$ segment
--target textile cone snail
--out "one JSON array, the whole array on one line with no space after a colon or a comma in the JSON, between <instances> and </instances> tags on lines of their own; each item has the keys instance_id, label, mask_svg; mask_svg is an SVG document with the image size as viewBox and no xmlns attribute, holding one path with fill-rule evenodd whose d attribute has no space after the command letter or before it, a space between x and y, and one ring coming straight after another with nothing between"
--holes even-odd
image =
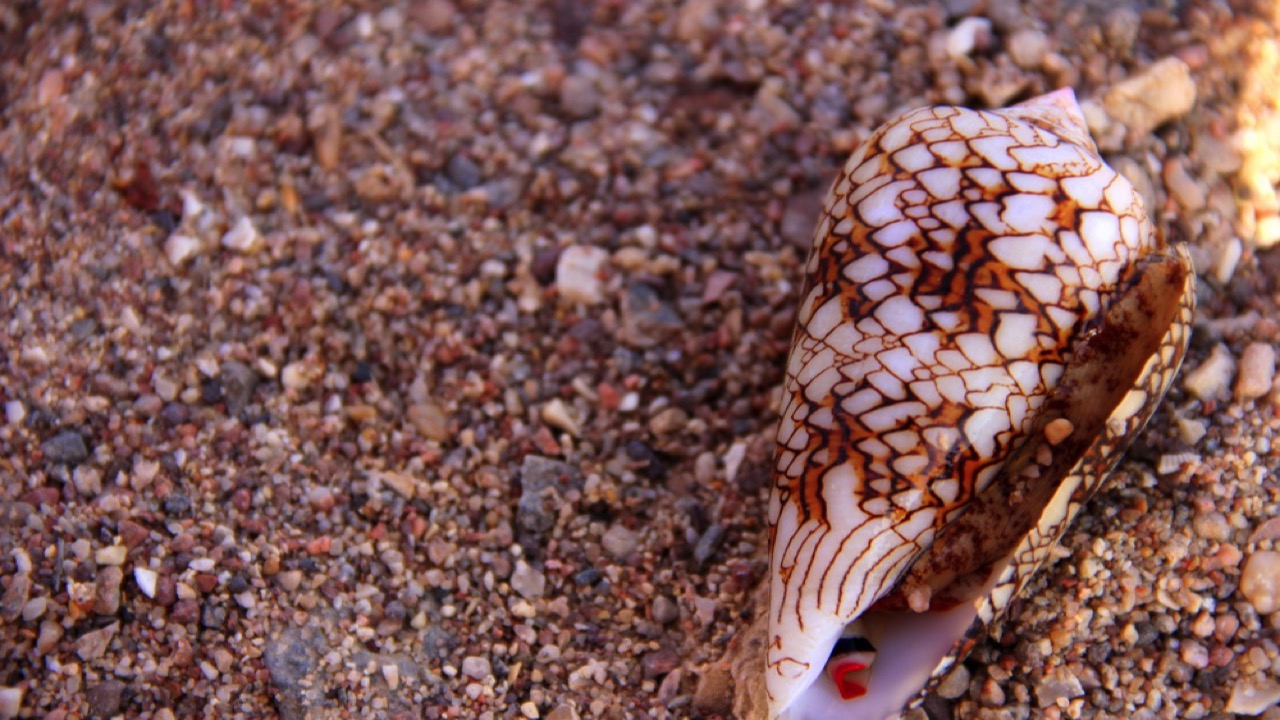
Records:
<instances>
[{"instance_id":1,"label":"textile cone snail","mask_svg":"<svg viewBox=\"0 0 1280 720\"><path fill-rule=\"evenodd\" d=\"M938 106L911 111L882 126L855 152L833 185L817 228L788 365L770 506L771 572L765 686L772 718L881 720L919 702L1025 586L1083 503L1095 493L1163 396L1185 353L1194 301L1194 276L1185 249L1169 247L1155 230L1134 187L1100 158L1071 90L1061 90L997 112Z\"/></svg>"}]
</instances>

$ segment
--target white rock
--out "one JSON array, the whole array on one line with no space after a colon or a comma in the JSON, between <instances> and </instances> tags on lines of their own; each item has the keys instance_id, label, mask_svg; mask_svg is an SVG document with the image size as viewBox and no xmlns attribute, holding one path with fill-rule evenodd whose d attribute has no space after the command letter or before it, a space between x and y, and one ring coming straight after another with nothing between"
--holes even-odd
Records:
<instances>
[{"instance_id":1,"label":"white rock","mask_svg":"<svg viewBox=\"0 0 1280 720\"><path fill-rule=\"evenodd\" d=\"M575 437L579 435L580 431L579 423L568 405L559 398L553 398L541 408L541 416L543 421L552 426L566 432Z\"/></svg>"},{"instance_id":2,"label":"white rock","mask_svg":"<svg viewBox=\"0 0 1280 720\"><path fill-rule=\"evenodd\" d=\"M398 665L391 663L381 665L381 672L389 688L393 690L398 689L400 682L400 674Z\"/></svg>"},{"instance_id":3,"label":"white rock","mask_svg":"<svg viewBox=\"0 0 1280 720\"><path fill-rule=\"evenodd\" d=\"M1212 269L1213 279L1224 285L1230 282L1243 255L1243 242L1238 238L1233 237L1226 242L1214 259Z\"/></svg>"},{"instance_id":4,"label":"white rock","mask_svg":"<svg viewBox=\"0 0 1280 720\"><path fill-rule=\"evenodd\" d=\"M23 688L17 687L0 687L0 719L7 720L11 718L16 718L21 708L24 692Z\"/></svg>"},{"instance_id":5,"label":"white rock","mask_svg":"<svg viewBox=\"0 0 1280 720\"><path fill-rule=\"evenodd\" d=\"M1015 32L1008 41L1008 50L1010 57L1016 65L1024 69L1033 70L1039 68L1048 52L1049 44L1047 36L1040 30L1033 28L1025 28Z\"/></svg>"},{"instance_id":6,"label":"white rock","mask_svg":"<svg viewBox=\"0 0 1280 720\"><path fill-rule=\"evenodd\" d=\"M638 538L638 534L619 523L615 523L605 534L602 539L602 545L606 551L616 559L623 559L636 549Z\"/></svg>"},{"instance_id":7,"label":"white rock","mask_svg":"<svg viewBox=\"0 0 1280 720\"><path fill-rule=\"evenodd\" d=\"M487 658L476 656L468 656L463 659L461 670L464 675L476 680L483 680L491 675L491 663Z\"/></svg>"},{"instance_id":8,"label":"white rock","mask_svg":"<svg viewBox=\"0 0 1280 720\"><path fill-rule=\"evenodd\" d=\"M991 32L991 22L988 18L974 17L968 17L959 22L949 33L946 40L946 53L951 59L956 60L966 57L976 48L980 40L990 36Z\"/></svg>"},{"instance_id":9,"label":"white rock","mask_svg":"<svg viewBox=\"0 0 1280 720\"><path fill-rule=\"evenodd\" d=\"M262 236L247 216L242 216L231 229L226 232L221 239L221 244L227 248L245 254L252 254L261 249L264 244Z\"/></svg>"},{"instance_id":10,"label":"white rock","mask_svg":"<svg viewBox=\"0 0 1280 720\"><path fill-rule=\"evenodd\" d=\"M1239 587L1239 591L1259 615L1268 615L1280 611L1280 552L1269 550L1253 552L1246 561L1242 571Z\"/></svg>"},{"instance_id":11,"label":"white rock","mask_svg":"<svg viewBox=\"0 0 1280 720\"><path fill-rule=\"evenodd\" d=\"M1209 357L1202 364L1183 376L1183 387L1190 393L1202 401L1226 398L1235 370L1235 359L1225 345L1220 343L1213 350Z\"/></svg>"},{"instance_id":12,"label":"white rock","mask_svg":"<svg viewBox=\"0 0 1280 720\"><path fill-rule=\"evenodd\" d=\"M189 235L174 233L165 241L165 252L171 265L176 267L181 265L198 254L202 248L201 242L196 238Z\"/></svg>"},{"instance_id":13,"label":"white rock","mask_svg":"<svg viewBox=\"0 0 1280 720\"><path fill-rule=\"evenodd\" d=\"M1276 372L1277 353L1275 347L1268 343L1255 342L1248 345L1242 354L1235 389L1236 399L1255 399L1261 397L1269 392Z\"/></svg>"},{"instance_id":14,"label":"white rock","mask_svg":"<svg viewBox=\"0 0 1280 720\"><path fill-rule=\"evenodd\" d=\"M1175 57L1168 57L1153 64L1140 74L1114 86L1104 95L1104 103L1109 115L1126 126L1133 132L1140 135L1150 132L1162 123L1182 117L1195 105L1196 87L1189 68L1184 61Z\"/></svg>"},{"instance_id":15,"label":"white rock","mask_svg":"<svg viewBox=\"0 0 1280 720\"><path fill-rule=\"evenodd\" d=\"M102 548L95 552L95 562L100 565L111 566L117 566L122 565L127 557L128 550L125 546L119 545L113 545L108 547Z\"/></svg>"},{"instance_id":16,"label":"white rock","mask_svg":"<svg viewBox=\"0 0 1280 720\"><path fill-rule=\"evenodd\" d=\"M158 573L148 568L140 567L135 567L133 573L135 582L143 594L149 598L154 598L157 590Z\"/></svg>"},{"instance_id":17,"label":"white rock","mask_svg":"<svg viewBox=\"0 0 1280 720\"><path fill-rule=\"evenodd\" d=\"M26 409L22 402L17 400L10 400L5 403L5 414L7 423L12 426L17 426L21 425L26 416Z\"/></svg>"},{"instance_id":18,"label":"white rock","mask_svg":"<svg viewBox=\"0 0 1280 720\"><path fill-rule=\"evenodd\" d=\"M1258 715L1280 701L1280 683L1274 680L1267 679L1256 684L1243 682L1235 686L1225 709L1229 713L1254 716Z\"/></svg>"},{"instance_id":19,"label":"white rock","mask_svg":"<svg viewBox=\"0 0 1280 720\"><path fill-rule=\"evenodd\" d=\"M560 255L557 264L555 281L557 290L562 297L572 302L587 304L598 304L604 300L603 287L600 273L610 254L602 248L590 246L571 246L564 249Z\"/></svg>"},{"instance_id":20,"label":"white rock","mask_svg":"<svg viewBox=\"0 0 1280 720\"><path fill-rule=\"evenodd\" d=\"M523 597L532 599L542 597L545 591L546 581L545 575L534 568L524 561L520 560L516 562L510 582L513 589Z\"/></svg>"}]
</instances>

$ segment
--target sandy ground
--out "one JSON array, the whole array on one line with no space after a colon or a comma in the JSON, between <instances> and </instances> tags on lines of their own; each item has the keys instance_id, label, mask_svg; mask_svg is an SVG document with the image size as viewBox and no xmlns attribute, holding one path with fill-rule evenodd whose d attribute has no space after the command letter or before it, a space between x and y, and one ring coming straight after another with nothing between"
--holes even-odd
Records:
<instances>
[{"instance_id":1,"label":"sandy ground","mask_svg":"<svg viewBox=\"0 0 1280 720\"><path fill-rule=\"evenodd\" d=\"M855 144L892 113L923 104L1003 105L1063 85L1077 88L1103 152L1142 190L1169 240L1190 243L1200 277L1200 314L1186 371L1114 480L1067 535L1058 560L924 709L933 718L1280 718L1280 554L1275 346L1280 338L1280 241L1277 10L1267 2L1037 3L955 0L938 4L618 1L339 3L293 2L22 2L0 5L0 602L0 717L731 718L734 688L725 654L757 611L771 435L803 258L826 184Z\"/></svg>"}]
</instances>

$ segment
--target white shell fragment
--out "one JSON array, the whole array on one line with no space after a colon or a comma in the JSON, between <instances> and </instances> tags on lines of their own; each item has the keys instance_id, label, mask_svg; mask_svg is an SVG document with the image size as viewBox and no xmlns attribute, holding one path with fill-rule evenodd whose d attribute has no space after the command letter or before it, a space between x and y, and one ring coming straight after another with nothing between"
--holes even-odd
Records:
<instances>
[{"instance_id":1,"label":"white shell fragment","mask_svg":"<svg viewBox=\"0 0 1280 720\"><path fill-rule=\"evenodd\" d=\"M1156 233L1132 185L1100 159L1071 90L1062 90L998 112L939 106L911 111L879 128L852 156L835 181L818 224L788 366L770 506L771 580L765 683L771 717L882 720L921 700L1030 579L1079 508L1095 492L1159 401L1184 357L1193 305L1193 275L1186 252L1169 248Z\"/></svg>"}]
</instances>

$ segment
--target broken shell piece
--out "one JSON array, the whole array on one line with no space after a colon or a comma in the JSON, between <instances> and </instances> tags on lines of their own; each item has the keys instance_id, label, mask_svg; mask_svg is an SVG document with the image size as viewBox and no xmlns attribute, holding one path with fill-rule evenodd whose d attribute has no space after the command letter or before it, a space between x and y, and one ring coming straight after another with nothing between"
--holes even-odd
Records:
<instances>
[{"instance_id":1,"label":"broken shell piece","mask_svg":"<svg viewBox=\"0 0 1280 720\"><path fill-rule=\"evenodd\" d=\"M964 655L1043 563L1081 504L1094 494L1158 404L1184 357L1194 300L1193 276L1186 250L1170 248L1155 231L1133 186L1100 158L1071 90L1062 90L997 112L938 106L911 111L879 128L853 155L834 183L819 221L787 368L770 506L771 574L765 677L770 716L798 720L883 720L916 703ZM851 624L876 653L871 658L839 645Z\"/></svg>"}]
</instances>

